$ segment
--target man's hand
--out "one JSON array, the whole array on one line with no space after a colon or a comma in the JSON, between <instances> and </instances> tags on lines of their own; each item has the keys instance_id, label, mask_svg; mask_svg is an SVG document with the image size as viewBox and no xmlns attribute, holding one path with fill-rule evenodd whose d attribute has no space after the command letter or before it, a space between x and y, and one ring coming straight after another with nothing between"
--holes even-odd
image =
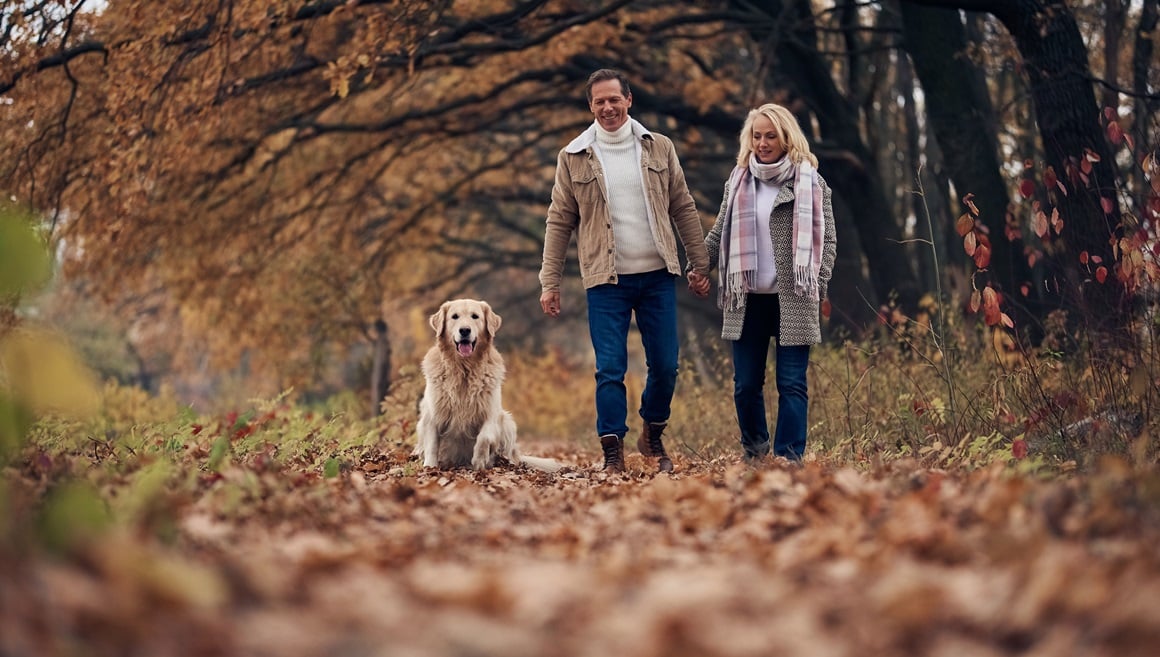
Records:
<instances>
[{"instance_id":1,"label":"man's hand","mask_svg":"<svg viewBox=\"0 0 1160 657\"><path fill-rule=\"evenodd\" d=\"M710 280L707 276L696 271L690 271L688 275L688 286L691 291L698 296L703 297L707 296L710 289Z\"/></svg>"},{"instance_id":2,"label":"man's hand","mask_svg":"<svg viewBox=\"0 0 1160 657\"><path fill-rule=\"evenodd\" d=\"M541 306L544 313L549 316L555 318L560 315L560 294L558 290L552 290L543 292L540 299Z\"/></svg>"}]
</instances>

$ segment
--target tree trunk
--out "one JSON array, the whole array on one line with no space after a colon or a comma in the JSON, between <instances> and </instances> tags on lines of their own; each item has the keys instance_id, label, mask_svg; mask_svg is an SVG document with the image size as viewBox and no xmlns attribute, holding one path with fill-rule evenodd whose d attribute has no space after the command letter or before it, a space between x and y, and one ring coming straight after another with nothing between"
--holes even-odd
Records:
<instances>
[{"instance_id":1,"label":"tree trunk","mask_svg":"<svg viewBox=\"0 0 1160 657\"><path fill-rule=\"evenodd\" d=\"M1150 148L1149 122L1146 117L1152 116L1160 104L1153 98L1149 98L1149 73L1153 64L1154 48L1153 38L1160 18L1160 0L1144 0L1136 30L1132 61L1132 88L1135 95L1134 106L1134 125L1131 131L1135 145L1136 164ZM1135 206L1142 217L1146 215L1147 200L1149 196L1149 183L1145 179L1141 168L1133 167L1135 198Z\"/></svg>"},{"instance_id":2,"label":"tree trunk","mask_svg":"<svg viewBox=\"0 0 1160 657\"><path fill-rule=\"evenodd\" d=\"M1113 269L1114 260L1110 243L1119 230L1119 206L1116 193L1117 179L1090 79L1091 70L1086 49L1074 17L1065 3L1059 0L903 0L908 4L989 12L1002 22L1015 39L1030 85L1048 166L1053 168L1067 193L1058 188L1047 190L1064 223L1064 229L1049 247L1047 289L1058 296L1057 303L1091 331L1106 334L1118 333L1127 325L1130 307ZM1097 268L1106 267L1106 280L1099 282ZM1104 203L1111 212L1103 212Z\"/></svg>"},{"instance_id":3,"label":"tree trunk","mask_svg":"<svg viewBox=\"0 0 1160 657\"><path fill-rule=\"evenodd\" d=\"M375 335L371 385L372 397L371 416L375 417L382 414L382 401L386 396L390 386L391 352L387 322L377 318L374 324Z\"/></svg>"},{"instance_id":4,"label":"tree trunk","mask_svg":"<svg viewBox=\"0 0 1160 657\"><path fill-rule=\"evenodd\" d=\"M1103 39L1104 43L1104 79L1114 84L1119 78L1121 39L1123 32L1126 10L1125 0L1104 0L1105 12L1105 18ZM1102 88L1101 107L1117 108L1119 104L1118 94L1116 90L1109 86Z\"/></svg>"},{"instance_id":5,"label":"tree trunk","mask_svg":"<svg viewBox=\"0 0 1160 657\"><path fill-rule=\"evenodd\" d=\"M992 246L992 255L989 269L995 287L1013 297L1022 284L1031 282L1031 273L1024 255L1022 242L1012 242L1004 238L1008 204L1007 185L1001 174L1001 163L997 151L996 117L983 75L964 58L969 46L966 30L958 10L927 7L904 3L902 7L904 46L910 57L923 88L928 125L945 156L944 166L960 198L971 192L980 213L979 219L988 227ZM959 198L955 216L967 211ZM950 231L948 237L958 241L957 233Z\"/></svg>"}]
</instances>

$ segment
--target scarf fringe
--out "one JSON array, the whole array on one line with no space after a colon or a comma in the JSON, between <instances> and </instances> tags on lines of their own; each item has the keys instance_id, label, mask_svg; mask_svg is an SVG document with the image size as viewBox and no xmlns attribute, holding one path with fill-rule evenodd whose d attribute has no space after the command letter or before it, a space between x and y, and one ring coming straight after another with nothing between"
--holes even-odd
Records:
<instances>
[{"instance_id":1,"label":"scarf fringe","mask_svg":"<svg viewBox=\"0 0 1160 657\"><path fill-rule=\"evenodd\" d=\"M729 274L725 285L719 287L718 306L723 309L736 312L744 307L744 299L749 290L753 288L756 271L740 271Z\"/></svg>"},{"instance_id":2,"label":"scarf fringe","mask_svg":"<svg viewBox=\"0 0 1160 657\"><path fill-rule=\"evenodd\" d=\"M796 294L812 300L819 300L820 292L818 275L810 264L794 265L794 289Z\"/></svg>"}]
</instances>

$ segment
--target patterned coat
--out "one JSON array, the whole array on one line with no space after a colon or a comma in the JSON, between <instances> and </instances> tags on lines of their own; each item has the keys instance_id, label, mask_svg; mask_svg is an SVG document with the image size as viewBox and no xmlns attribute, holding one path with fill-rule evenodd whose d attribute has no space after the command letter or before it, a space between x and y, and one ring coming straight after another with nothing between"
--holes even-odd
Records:
<instances>
[{"instance_id":1,"label":"patterned coat","mask_svg":"<svg viewBox=\"0 0 1160 657\"><path fill-rule=\"evenodd\" d=\"M793 271L793 214L795 197L792 184L782 185L773 207L770 223L770 233L778 276L776 285L778 290L781 313L780 322L780 344L789 346L817 344L821 342L819 303L798 295L793 292L792 274L785 274ZM827 299L828 287L836 254L836 233L831 201L832 192L825 180L818 174L823 194L824 233L819 278L820 298ZM726 181L722 202L715 222L705 240L710 262L710 269L717 267L720 256L720 241L731 192ZM741 307L735 311L724 310L722 337L727 340L740 339L746 308L743 299Z\"/></svg>"}]
</instances>

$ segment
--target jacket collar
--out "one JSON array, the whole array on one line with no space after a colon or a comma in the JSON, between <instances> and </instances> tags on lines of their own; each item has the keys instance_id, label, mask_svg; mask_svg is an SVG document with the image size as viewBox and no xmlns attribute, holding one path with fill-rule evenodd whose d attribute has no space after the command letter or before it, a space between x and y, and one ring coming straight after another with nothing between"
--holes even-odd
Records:
<instances>
[{"instance_id":1,"label":"jacket collar","mask_svg":"<svg viewBox=\"0 0 1160 657\"><path fill-rule=\"evenodd\" d=\"M596 139L597 123L594 121L588 128L568 144L564 150L569 153L575 154L585 151L593 145ZM642 140L646 138L652 139L652 135L650 131L637 121L630 117L629 119L634 137L638 140Z\"/></svg>"}]
</instances>

